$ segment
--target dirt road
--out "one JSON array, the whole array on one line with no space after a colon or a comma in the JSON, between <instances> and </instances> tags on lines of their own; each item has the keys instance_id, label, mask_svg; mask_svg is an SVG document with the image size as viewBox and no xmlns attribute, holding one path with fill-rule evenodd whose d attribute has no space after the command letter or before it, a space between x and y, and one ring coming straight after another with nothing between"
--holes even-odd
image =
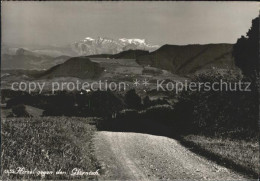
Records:
<instances>
[{"instance_id":1,"label":"dirt road","mask_svg":"<svg viewBox=\"0 0 260 181\"><path fill-rule=\"evenodd\" d=\"M162 180L171 179L181 179L204 180L233 180L244 179L243 177L227 169L198 156L179 144L176 140L165 137L138 133L116 132L111 132L104 131L96 133L94 140L94 143L97 157L102 165L104 172L100 179L109 180L153 180L164 179Z\"/></svg>"}]
</instances>

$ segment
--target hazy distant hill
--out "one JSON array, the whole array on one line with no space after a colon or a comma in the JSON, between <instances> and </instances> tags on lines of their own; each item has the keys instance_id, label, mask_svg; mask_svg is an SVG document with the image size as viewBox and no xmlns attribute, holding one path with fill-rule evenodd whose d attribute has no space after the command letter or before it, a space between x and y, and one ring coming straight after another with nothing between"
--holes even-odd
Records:
<instances>
[{"instance_id":1,"label":"hazy distant hill","mask_svg":"<svg viewBox=\"0 0 260 181\"><path fill-rule=\"evenodd\" d=\"M30 69L38 70L47 69L55 65L62 63L70 58L69 56L61 56L55 57L39 54L22 48L18 48L20 49L17 49L15 54L12 55L8 54L3 54L1 59L1 63L2 69L21 69L32 70Z\"/></svg>"},{"instance_id":2,"label":"hazy distant hill","mask_svg":"<svg viewBox=\"0 0 260 181\"><path fill-rule=\"evenodd\" d=\"M95 55L89 55L85 57L92 58L108 58L108 59L113 55L111 54L99 54Z\"/></svg>"},{"instance_id":3,"label":"hazy distant hill","mask_svg":"<svg viewBox=\"0 0 260 181\"><path fill-rule=\"evenodd\" d=\"M61 64L55 66L51 68L43 73L40 74L36 77L45 78L64 77L68 77L87 78L95 78L100 76L103 71L103 68L97 63L90 61L90 59L86 57L74 57Z\"/></svg>"},{"instance_id":4,"label":"hazy distant hill","mask_svg":"<svg viewBox=\"0 0 260 181\"><path fill-rule=\"evenodd\" d=\"M140 56L147 55L149 54L149 51L141 50L128 50L115 54L106 54L90 55L86 57L93 58L106 58L110 59L108 58L119 59L135 59Z\"/></svg>"},{"instance_id":5,"label":"hazy distant hill","mask_svg":"<svg viewBox=\"0 0 260 181\"><path fill-rule=\"evenodd\" d=\"M208 44L206 45L186 45L182 46L172 45L165 45L155 51L148 54L149 55L138 56L136 62L142 65L148 65L159 68L171 71L173 73L178 74L182 74L193 73L197 71L205 69L214 67L219 68L235 68L234 61L232 56L232 52L233 44Z\"/></svg>"},{"instance_id":6,"label":"hazy distant hill","mask_svg":"<svg viewBox=\"0 0 260 181\"><path fill-rule=\"evenodd\" d=\"M67 56L52 57L35 53L24 49L18 49L15 55L8 55L4 54L2 57L2 69L36 69L40 70L45 69L49 69L39 76L44 78L61 77L95 78L99 76L103 70L99 62L93 62L88 58L105 58L105 63L112 63L112 59L136 59L136 61L139 65L155 67L159 69L167 70L175 74L183 75L205 70L213 67L218 68L235 68L232 52L233 44L209 44L205 45L186 45L182 46L172 45L165 45L153 52L142 50L128 50L115 54L109 54L91 55L83 57L79 57L71 58ZM120 69L115 69L116 71Z\"/></svg>"}]
</instances>

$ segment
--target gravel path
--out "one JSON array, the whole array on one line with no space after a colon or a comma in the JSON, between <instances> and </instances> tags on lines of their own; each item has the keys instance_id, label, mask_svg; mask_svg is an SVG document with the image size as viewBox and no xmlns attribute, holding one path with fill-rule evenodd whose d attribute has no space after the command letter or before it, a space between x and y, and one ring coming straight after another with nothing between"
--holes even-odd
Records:
<instances>
[{"instance_id":1,"label":"gravel path","mask_svg":"<svg viewBox=\"0 0 260 181\"><path fill-rule=\"evenodd\" d=\"M175 179L202 180L246 180L241 176L225 168L203 158L193 153L181 145L176 140L161 136L157 136L146 134L122 132L114 132L102 131L96 133L94 140L95 149L97 157L102 166L104 172L100 178L102 180L171 180Z\"/></svg>"}]
</instances>

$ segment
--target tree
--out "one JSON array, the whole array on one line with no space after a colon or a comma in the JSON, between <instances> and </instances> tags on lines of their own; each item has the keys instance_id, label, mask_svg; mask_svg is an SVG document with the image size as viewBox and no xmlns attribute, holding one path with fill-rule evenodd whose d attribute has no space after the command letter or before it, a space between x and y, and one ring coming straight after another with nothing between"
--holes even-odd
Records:
<instances>
[{"instance_id":1,"label":"tree","mask_svg":"<svg viewBox=\"0 0 260 181\"><path fill-rule=\"evenodd\" d=\"M137 93L136 95L135 89L132 89L128 91L125 96L125 102L128 107L128 108L133 109L137 109L137 110L141 108L141 99L139 95Z\"/></svg>"},{"instance_id":2,"label":"tree","mask_svg":"<svg viewBox=\"0 0 260 181\"><path fill-rule=\"evenodd\" d=\"M146 96L143 100L144 107L147 108L150 106L151 106L151 101L149 97L150 96Z\"/></svg>"},{"instance_id":3,"label":"tree","mask_svg":"<svg viewBox=\"0 0 260 181\"><path fill-rule=\"evenodd\" d=\"M107 118L112 118L112 115L120 111L124 108L124 104L122 99L118 95L111 91L95 91L90 95L89 104L89 108L95 116L99 116Z\"/></svg>"},{"instance_id":4,"label":"tree","mask_svg":"<svg viewBox=\"0 0 260 181\"><path fill-rule=\"evenodd\" d=\"M258 17L252 20L252 26L247 33L247 37L241 36L243 37L239 38L233 49L233 55L235 60L235 64L241 69L244 75L250 79L252 83L251 88L254 94L255 94L254 99L256 100L253 104L257 107L259 107L258 112L259 112L258 116L259 118L260 110L259 104L260 102L260 76L259 69L260 71L259 52L259 17ZM260 125L260 120L258 120L258 121Z\"/></svg>"},{"instance_id":5,"label":"tree","mask_svg":"<svg viewBox=\"0 0 260 181\"><path fill-rule=\"evenodd\" d=\"M26 109L25 105L21 104L19 104L17 105L12 108L12 112L18 117L32 117L30 115L26 110Z\"/></svg>"},{"instance_id":6,"label":"tree","mask_svg":"<svg viewBox=\"0 0 260 181\"><path fill-rule=\"evenodd\" d=\"M252 20L252 26L247 33L246 37L244 36L243 36L237 40L237 42L234 46L233 51L233 55L235 60L235 64L242 70L243 74L250 78L253 83L255 82L257 77L259 77L260 64L259 63L259 17L258 17Z\"/></svg>"}]
</instances>

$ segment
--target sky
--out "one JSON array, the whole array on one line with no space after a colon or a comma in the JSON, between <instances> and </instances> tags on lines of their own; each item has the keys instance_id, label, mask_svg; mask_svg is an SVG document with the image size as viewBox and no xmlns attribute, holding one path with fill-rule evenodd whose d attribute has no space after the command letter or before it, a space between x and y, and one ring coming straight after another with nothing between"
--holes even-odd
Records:
<instances>
[{"instance_id":1,"label":"sky","mask_svg":"<svg viewBox=\"0 0 260 181\"><path fill-rule=\"evenodd\" d=\"M167 44L183 45L188 44L229 43L234 43L241 35L245 35L251 25L251 20L259 15L259 2L183 2L165 1L121 2L110 1L104 2L86 2L80 1L76 2L46 1L30 1L26 2L12 1L4 1L2 4L2 42L7 43L18 44L26 46L33 45L65 45L89 37L95 38L99 37L118 38L135 38L146 39L148 43L160 45Z\"/></svg>"}]
</instances>

